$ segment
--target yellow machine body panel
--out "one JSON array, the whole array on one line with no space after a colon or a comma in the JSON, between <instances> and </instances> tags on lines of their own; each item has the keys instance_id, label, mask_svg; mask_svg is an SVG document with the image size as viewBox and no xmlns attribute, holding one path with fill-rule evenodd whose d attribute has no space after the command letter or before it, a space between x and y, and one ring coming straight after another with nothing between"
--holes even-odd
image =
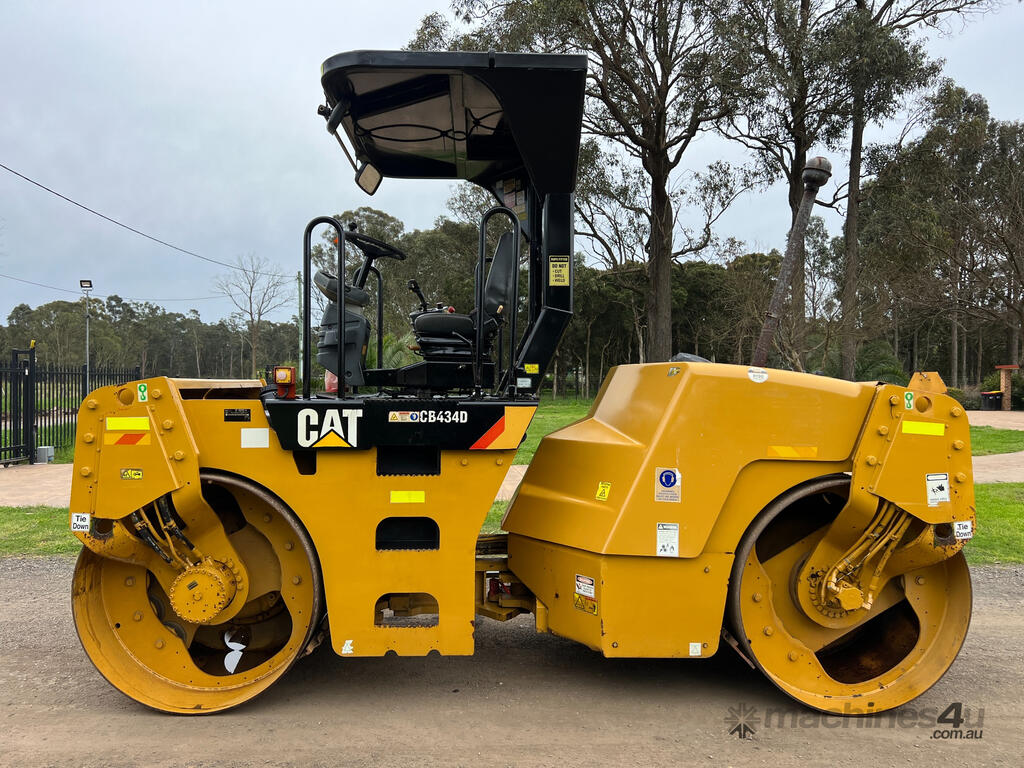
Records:
<instances>
[{"instance_id":1,"label":"yellow machine body panel","mask_svg":"<svg viewBox=\"0 0 1024 768\"><path fill-rule=\"evenodd\" d=\"M915 380L913 389L874 383L853 383L806 374L708 363L625 365L611 370L587 418L544 437L502 524L509 533L509 567L542 602L551 631L574 639L611 656L709 656L717 650L732 561L738 542L755 517L780 495L806 481L838 473L852 473L852 483L874 499L891 501L928 523L975 520L967 419L955 401ZM935 492L935 477L946 477L948 491Z\"/></svg>"},{"instance_id":2,"label":"yellow machine body panel","mask_svg":"<svg viewBox=\"0 0 1024 768\"><path fill-rule=\"evenodd\" d=\"M94 391L81 408L70 513L87 513L94 519L119 520L163 495L200 488L200 473L210 469L236 476L270 492L302 522L319 558L334 649L345 656L420 655L435 651L445 654L472 654L475 609L475 543L482 523L535 410L535 405L507 406L498 428L486 434L486 450L440 450L440 473L411 476L379 474L377 448L308 451L303 458L283 448L257 396L260 382L234 389L229 382L154 380ZM377 549L377 526L387 518L430 518L439 532L436 548ZM88 547L103 555L170 571L123 528L115 525L113 535L95 536L95 529L76 533ZM435 626L390 626L380 618L383 609L400 614L436 613ZM148 438L117 443L122 434L142 434ZM140 383L148 394L145 403L137 399ZM414 596L410 599L390 601L391 596Z\"/></svg>"}]
</instances>

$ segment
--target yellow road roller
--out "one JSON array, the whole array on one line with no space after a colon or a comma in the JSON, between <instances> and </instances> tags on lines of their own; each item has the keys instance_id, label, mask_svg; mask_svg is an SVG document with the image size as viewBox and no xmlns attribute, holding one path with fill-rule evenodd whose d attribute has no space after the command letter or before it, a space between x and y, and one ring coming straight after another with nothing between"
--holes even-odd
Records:
<instances>
[{"instance_id":1,"label":"yellow road roller","mask_svg":"<svg viewBox=\"0 0 1024 768\"><path fill-rule=\"evenodd\" d=\"M822 712L867 713L895 708L929 689L951 665L963 642L971 614L971 585L962 549L975 530L968 419L936 373L916 373L909 386L849 382L786 371L694 361L618 366L609 373L587 417L544 438L496 536L477 533L537 409L539 387L573 310L573 209L586 68L584 56L359 51L337 55L323 63L321 116L350 159L358 185L372 195L385 177L467 179L492 193L497 204L481 218L473 309L460 314L442 303L430 307L416 279L408 281L418 362L395 369L368 367L366 349L381 342L388 261L407 259L400 249L321 216L304 233L301 368L276 367L270 381L152 378L93 391L79 410L69 526L84 545L73 579L73 617L86 654L109 683L144 705L172 713L207 713L240 705L267 688L302 657L326 641L342 657L473 653L477 617L505 620L530 612L538 630L569 638L610 657L707 658L728 644L792 698ZM332 227L338 251L329 269L312 270L312 237L320 226ZM313 387L312 354L338 385ZM324 311L315 328L310 315L314 284Z\"/></svg>"}]
</instances>

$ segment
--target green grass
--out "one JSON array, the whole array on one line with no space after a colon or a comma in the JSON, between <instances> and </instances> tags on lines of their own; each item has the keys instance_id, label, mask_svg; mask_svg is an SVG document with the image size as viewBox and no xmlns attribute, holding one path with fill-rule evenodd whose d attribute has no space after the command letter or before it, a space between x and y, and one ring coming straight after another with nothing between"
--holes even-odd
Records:
<instances>
[{"instance_id":1,"label":"green grass","mask_svg":"<svg viewBox=\"0 0 1024 768\"><path fill-rule=\"evenodd\" d=\"M532 459L541 439L548 434L586 416L591 406L591 401L542 401L529 428L525 439L515 456L513 463L518 464L528 464Z\"/></svg>"},{"instance_id":2,"label":"green grass","mask_svg":"<svg viewBox=\"0 0 1024 768\"><path fill-rule=\"evenodd\" d=\"M978 512L978 529L975 537L966 548L967 558L972 564L1015 563L1024 562L1024 483L995 483L975 486ZM68 510L64 508L38 506L34 507L0 507L0 556L21 555L53 555L77 553L80 545L68 530ZM499 501L493 504L481 529L484 534L500 532L501 522L509 502Z\"/></svg>"},{"instance_id":3,"label":"green grass","mask_svg":"<svg viewBox=\"0 0 1024 768\"><path fill-rule=\"evenodd\" d=\"M973 564L998 563L1024 563L1024 483L993 483L975 486L978 523L976 535L965 548L968 561Z\"/></svg>"},{"instance_id":4,"label":"green grass","mask_svg":"<svg viewBox=\"0 0 1024 768\"><path fill-rule=\"evenodd\" d=\"M1024 430L1002 429L986 426L972 426L970 430L972 455L981 456L1024 451Z\"/></svg>"},{"instance_id":5,"label":"green grass","mask_svg":"<svg viewBox=\"0 0 1024 768\"><path fill-rule=\"evenodd\" d=\"M481 529L481 534L492 534L502 532L501 523L509 502L505 501L495 501L492 505Z\"/></svg>"},{"instance_id":6,"label":"green grass","mask_svg":"<svg viewBox=\"0 0 1024 768\"><path fill-rule=\"evenodd\" d=\"M81 544L69 531L68 509L44 506L24 507L14 507L0 506L0 556L74 554L79 551Z\"/></svg>"},{"instance_id":7,"label":"green grass","mask_svg":"<svg viewBox=\"0 0 1024 768\"><path fill-rule=\"evenodd\" d=\"M1024 483L994 483L975 486L978 523L976 535L968 544L964 550L970 564L1024 563ZM509 503L497 500L492 506L481 529L482 534L501 533L501 523Z\"/></svg>"}]
</instances>

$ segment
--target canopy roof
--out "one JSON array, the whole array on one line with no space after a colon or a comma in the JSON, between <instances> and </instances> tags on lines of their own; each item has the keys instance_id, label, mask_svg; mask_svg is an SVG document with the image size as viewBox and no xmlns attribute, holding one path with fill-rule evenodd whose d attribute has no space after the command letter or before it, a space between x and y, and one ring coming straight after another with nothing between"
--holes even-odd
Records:
<instances>
[{"instance_id":1,"label":"canopy roof","mask_svg":"<svg viewBox=\"0 0 1024 768\"><path fill-rule=\"evenodd\" d=\"M372 163L384 176L404 178L465 178L497 192L501 182L526 176L539 195L555 192L571 192L575 188L587 60L585 56L497 53L357 51L338 54L323 63L321 81L330 107L345 103L346 114L341 123L360 160Z\"/></svg>"}]
</instances>

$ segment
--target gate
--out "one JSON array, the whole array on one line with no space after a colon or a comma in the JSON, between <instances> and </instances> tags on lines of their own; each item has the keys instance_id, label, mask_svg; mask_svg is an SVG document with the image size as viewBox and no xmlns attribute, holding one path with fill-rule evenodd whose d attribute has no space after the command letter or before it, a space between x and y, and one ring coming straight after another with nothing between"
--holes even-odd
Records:
<instances>
[{"instance_id":1,"label":"gate","mask_svg":"<svg viewBox=\"0 0 1024 768\"><path fill-rule=\"evenodd\" d=\"M36 446L49 445L59 448L73 446L78 410L82 401L91 390L99 387L124 383L141 377L140 368L108 369L93 369L87 373L85 367L37 365L35 344L28 349L13 349L9 361L0 361L0 465L23 461L34 462Z\"/></svg>"},{"instance_id":2,"label":"gate","mask_svg":"<svg viewBox=\"0 0 1024 768\"><path fill-rule=\"evenodd\" d=\"M12 349L9 365L0 361L0 463L6 465L16 461L33 460L34 389L35 350L34 346L26 350Z\"/></svg>"}]
</instances>

